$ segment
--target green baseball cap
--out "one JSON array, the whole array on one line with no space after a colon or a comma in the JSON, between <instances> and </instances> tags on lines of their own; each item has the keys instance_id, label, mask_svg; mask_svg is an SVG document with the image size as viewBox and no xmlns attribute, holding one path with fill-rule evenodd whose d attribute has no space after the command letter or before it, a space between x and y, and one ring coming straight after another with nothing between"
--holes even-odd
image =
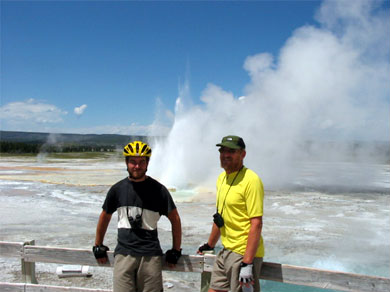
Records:
<instances>
[{"instance_id":1,"label":"green baseball cap","mask_svg":"<svg viewBox=\"0 0 390 292\"><path fill-rule=\"evenodd\" d=\"M237 136L232 135L228 135L230 136L223 137L222 142L218 144L216 144L216 146L225 147L233 149L245 149L245 144L242 138Z\"/></svg>"}]
</instances>

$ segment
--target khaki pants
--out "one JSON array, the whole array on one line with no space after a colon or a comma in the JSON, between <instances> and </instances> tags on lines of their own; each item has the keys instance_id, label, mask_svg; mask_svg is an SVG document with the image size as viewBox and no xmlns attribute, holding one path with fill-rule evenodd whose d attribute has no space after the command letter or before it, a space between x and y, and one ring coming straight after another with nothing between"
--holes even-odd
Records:
<instances>
[{"instance_id":1,"label":"khaki pants","mask_svg":"<svg viewBox=\"0 0 390 292\"><path fill-rule=\"evenodd\" d=\"M163 292L162 269L162 256L135 256L117 254L115 257L114 270L114 292Z\"/></svg>"},{"instance_id":2,"label":"khaki pants","mask_svg":"<svg viewBox=\"0 0 390 292\"><path fill-rule=\"evenodd\" d=\"M243 257L242 255L233 252L226 249L222 249L217 255L214 263L210 284L210 288L217 290L236 292L241 292L241 289L239 281L240 267ZM263 258L254 258L253 265L254 292L260 292L260 286L259 279Z\"/></svg>"}]
</instances>

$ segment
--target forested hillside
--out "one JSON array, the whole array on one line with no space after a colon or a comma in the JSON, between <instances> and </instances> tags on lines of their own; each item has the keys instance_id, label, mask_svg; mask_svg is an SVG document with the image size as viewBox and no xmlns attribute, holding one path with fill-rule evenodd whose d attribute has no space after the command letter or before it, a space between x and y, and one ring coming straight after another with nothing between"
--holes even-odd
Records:
<instances>
[{"instance_id":1,"label":"forested hillside","mask_svg":"<svg viewBox=\"0 0 390 292\"><path fill-rule=\"evenodd\" d=\"M0 152L5 153L29 153L50 152L72 152L107 151L113 151L118 148L121 148L129 142L135 140L148 141L149 137L145 136L133 136L110 134L59 134L45 133L27 132L5 131L0 131Z\"/></svg>"}]
</instances>

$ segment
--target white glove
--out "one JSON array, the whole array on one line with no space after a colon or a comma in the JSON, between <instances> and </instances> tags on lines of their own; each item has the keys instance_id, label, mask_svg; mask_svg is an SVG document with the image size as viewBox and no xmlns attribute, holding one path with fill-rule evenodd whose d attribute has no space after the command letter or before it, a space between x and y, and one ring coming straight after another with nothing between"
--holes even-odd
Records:
<instances>
[{"instance_id":1,"label":"white glove","mask_svg":"<svg viewBox=\"0 0 390 292\"><path fill-rule=\"evenodd\" d=\"M240 282L244 284L253 282L253 274L252 272L253 268L253 264L249 264L241 263L240 270L239 278L239 282Z\"/></svg>"}]
</instances>

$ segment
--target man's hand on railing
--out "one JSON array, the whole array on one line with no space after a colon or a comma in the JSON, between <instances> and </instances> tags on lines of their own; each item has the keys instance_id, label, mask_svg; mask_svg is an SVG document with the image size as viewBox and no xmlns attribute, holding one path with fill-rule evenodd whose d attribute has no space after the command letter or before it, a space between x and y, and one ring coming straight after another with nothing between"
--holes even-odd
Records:
<instances>
[{"instance_id":1,"label":"man's hand on railing","mask_svg":"<svg viewBox=\"0 0 390 292\"><path fill-rule=\"evenodd\" d=\"M180 250L173 249L173 248L167 251L165 257L167 263L170 268L176 267L175 266L177 263L182 254L181 252L181 248Z\"/></svg>"},{"instance_id":2,"label":"man's hand on railing","mask_svg":"<svg viewBox=\"0 0 390 292\"><path fill-rule=\"evenodd\" d=\"M95 245L92 250L93 250L94 255L98 262L98 263L103 264L107 263L108 259L107 251L110 249L107 246L103 245Z\"/></svg>"},{"instance_id":3,"label":"man's hand on railing","mask_svg":"<svg viewBox=\"0 0 390 292\"><path fill-rule=\"evenodd\" d=\"M199 246L197 252L197 254L202 254L200 255L214 253L214 247L211 247L208 243L207 241L206 243L203 243L205 244Z\"/></svg>"}]
</instances>

